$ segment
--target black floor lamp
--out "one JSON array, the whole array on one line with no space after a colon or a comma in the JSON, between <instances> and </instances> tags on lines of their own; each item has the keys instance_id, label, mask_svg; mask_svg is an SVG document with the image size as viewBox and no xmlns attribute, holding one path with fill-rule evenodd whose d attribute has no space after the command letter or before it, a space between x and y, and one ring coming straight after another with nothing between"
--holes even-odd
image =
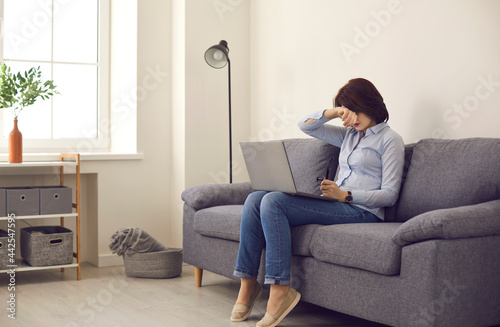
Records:
<instances>
[{"instance_id":1,"label":"black floor lamp","mask_svg":"<svg viewBox=\"0 0 500 327\"><path fill-rule=\"evenodd\" d=\"M229 182L232 183L232 131L231 108L231 84L230 61L228 55L229 50L227 44L226 40L221 40L218 45L211 46L205 53L204 57L207 64L216 69L220 69L228 65L228 83L229 105Z\"/></svg>"}]
</instances>

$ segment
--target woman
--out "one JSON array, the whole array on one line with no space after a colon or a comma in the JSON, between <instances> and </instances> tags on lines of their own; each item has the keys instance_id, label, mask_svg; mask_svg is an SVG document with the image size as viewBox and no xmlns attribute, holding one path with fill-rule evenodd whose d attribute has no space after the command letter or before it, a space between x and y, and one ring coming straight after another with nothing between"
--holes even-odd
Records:
<instances>
[{"instance_id":1,"label":"woman","mask_svg":"<svg viewBox=\"0 0 500 327\"><path fill-rule=\"evenodd\" d=\"M404 144L402 138L386 124L389 115L381 95L372 83L365 79L358 78L351 80L340 89L334 100L334 108L318 111L302 119L299 123L300 129L307 134L331 144L340 147L338 179L334 181L324 179L320 186L323 196L334 198L339 202L332 202L289 195L278 192L255 192L249 195L245 203L242 216L239 251L234 275L241 278L241 285L237 300L232 312L231 321L244 321L250 314L252 307L262 292L262 286L256 281L262 249L266 247L266 266L265 283L270 285L270 295L267 305L267 311L263 319L257 323L257 327L266 327L275 326L293 309L300 299L300 294L290 287L291 245L290 227L308 224L374 223L384 219L384 207L393 205L397 199L401 182L404 163ZM325 125L330 119L341 118L344 127Z\"/></svg>"}]
</instances>

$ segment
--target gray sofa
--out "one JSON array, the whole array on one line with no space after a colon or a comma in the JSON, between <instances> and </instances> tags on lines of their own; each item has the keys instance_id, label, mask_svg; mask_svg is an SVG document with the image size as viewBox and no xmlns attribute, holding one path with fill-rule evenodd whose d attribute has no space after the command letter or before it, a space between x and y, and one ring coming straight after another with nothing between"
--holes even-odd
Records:
<instances>
[{"instance_id":1,"label":"gray sofa","mask_svg":"<svg viewBox=\"0 0 500 327\"><path fill-rule=\"evenodd\" d=\"M292 286L302 293L303 300L329 309L392 326L492 326L500 323L500 139L473 138L458 140L426 139L405 147L406 161L402 185L398 201L394 206L386 209L386 219L383 223L365 224L350 224L327 226L309 225L292 228ZM250 183L212 184L193 187L184 191L183 243L184 261L194 266L199 287L203 269L231 278L237 256L241 213L245 199L252 191ZM314 139L284 139L293 174L300 191L319 193L316 177L326 175L333 180L336 170L339 148ZM259 280L263 281L264 255Z\"/></svg>"}]
</instances>

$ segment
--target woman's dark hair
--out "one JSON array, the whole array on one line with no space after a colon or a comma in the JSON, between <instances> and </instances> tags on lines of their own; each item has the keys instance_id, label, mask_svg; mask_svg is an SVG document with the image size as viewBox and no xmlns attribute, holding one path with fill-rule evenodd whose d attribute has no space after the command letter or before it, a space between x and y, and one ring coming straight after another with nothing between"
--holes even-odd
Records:
<instances>
[{"instance_id":1,"label":"woman's dark hair","mask_svg":"<svg viewBox=\"0 0 500 327\"><path fill-rule=\"evenodd\" d=\"M356 113L364 113L377 123L387 122L390 117L385 104L381 95L374 85L368 80L361 78L351 79L351 80L339 90L334 100L334 106L338 108L342 106Z\"/></svg>"}]
</instances>

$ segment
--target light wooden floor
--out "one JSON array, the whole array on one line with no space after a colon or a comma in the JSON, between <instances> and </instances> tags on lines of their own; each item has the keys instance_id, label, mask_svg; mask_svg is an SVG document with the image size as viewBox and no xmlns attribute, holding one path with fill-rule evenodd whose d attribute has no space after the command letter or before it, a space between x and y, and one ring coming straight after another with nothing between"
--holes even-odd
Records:
<instances>
[{"instance_id":1,"label":"light wooden floor","mask_svg":"<svg viewBox=\"0 0 500 327\"><path fill-rule=\"evenodd\" d=\"M10 280L6 274L0 275L0 326L37 326L67 327L86 326L126 327L131 326L214 327L228 326L239 327L255 326L264 314L268 292L266 291L255 306L251 316L246 322L233 323L228 320L237 294L239 282L205 271L201 288L195 288L193 268L184 264L181 277L161 280L132 278L126 278L123 267L98 268L89 264L84 264L82 268L82 281L76 281L76 269L67 269L63 274L57 270L18 273L16 277L16 321L7 317L6 302L9 298L8 284ZM279 326L302 326L307 327L348 326L378 327L383 326L321 308L301 301L298 306L282 322Z\"/></svg>"}]
</instances>

